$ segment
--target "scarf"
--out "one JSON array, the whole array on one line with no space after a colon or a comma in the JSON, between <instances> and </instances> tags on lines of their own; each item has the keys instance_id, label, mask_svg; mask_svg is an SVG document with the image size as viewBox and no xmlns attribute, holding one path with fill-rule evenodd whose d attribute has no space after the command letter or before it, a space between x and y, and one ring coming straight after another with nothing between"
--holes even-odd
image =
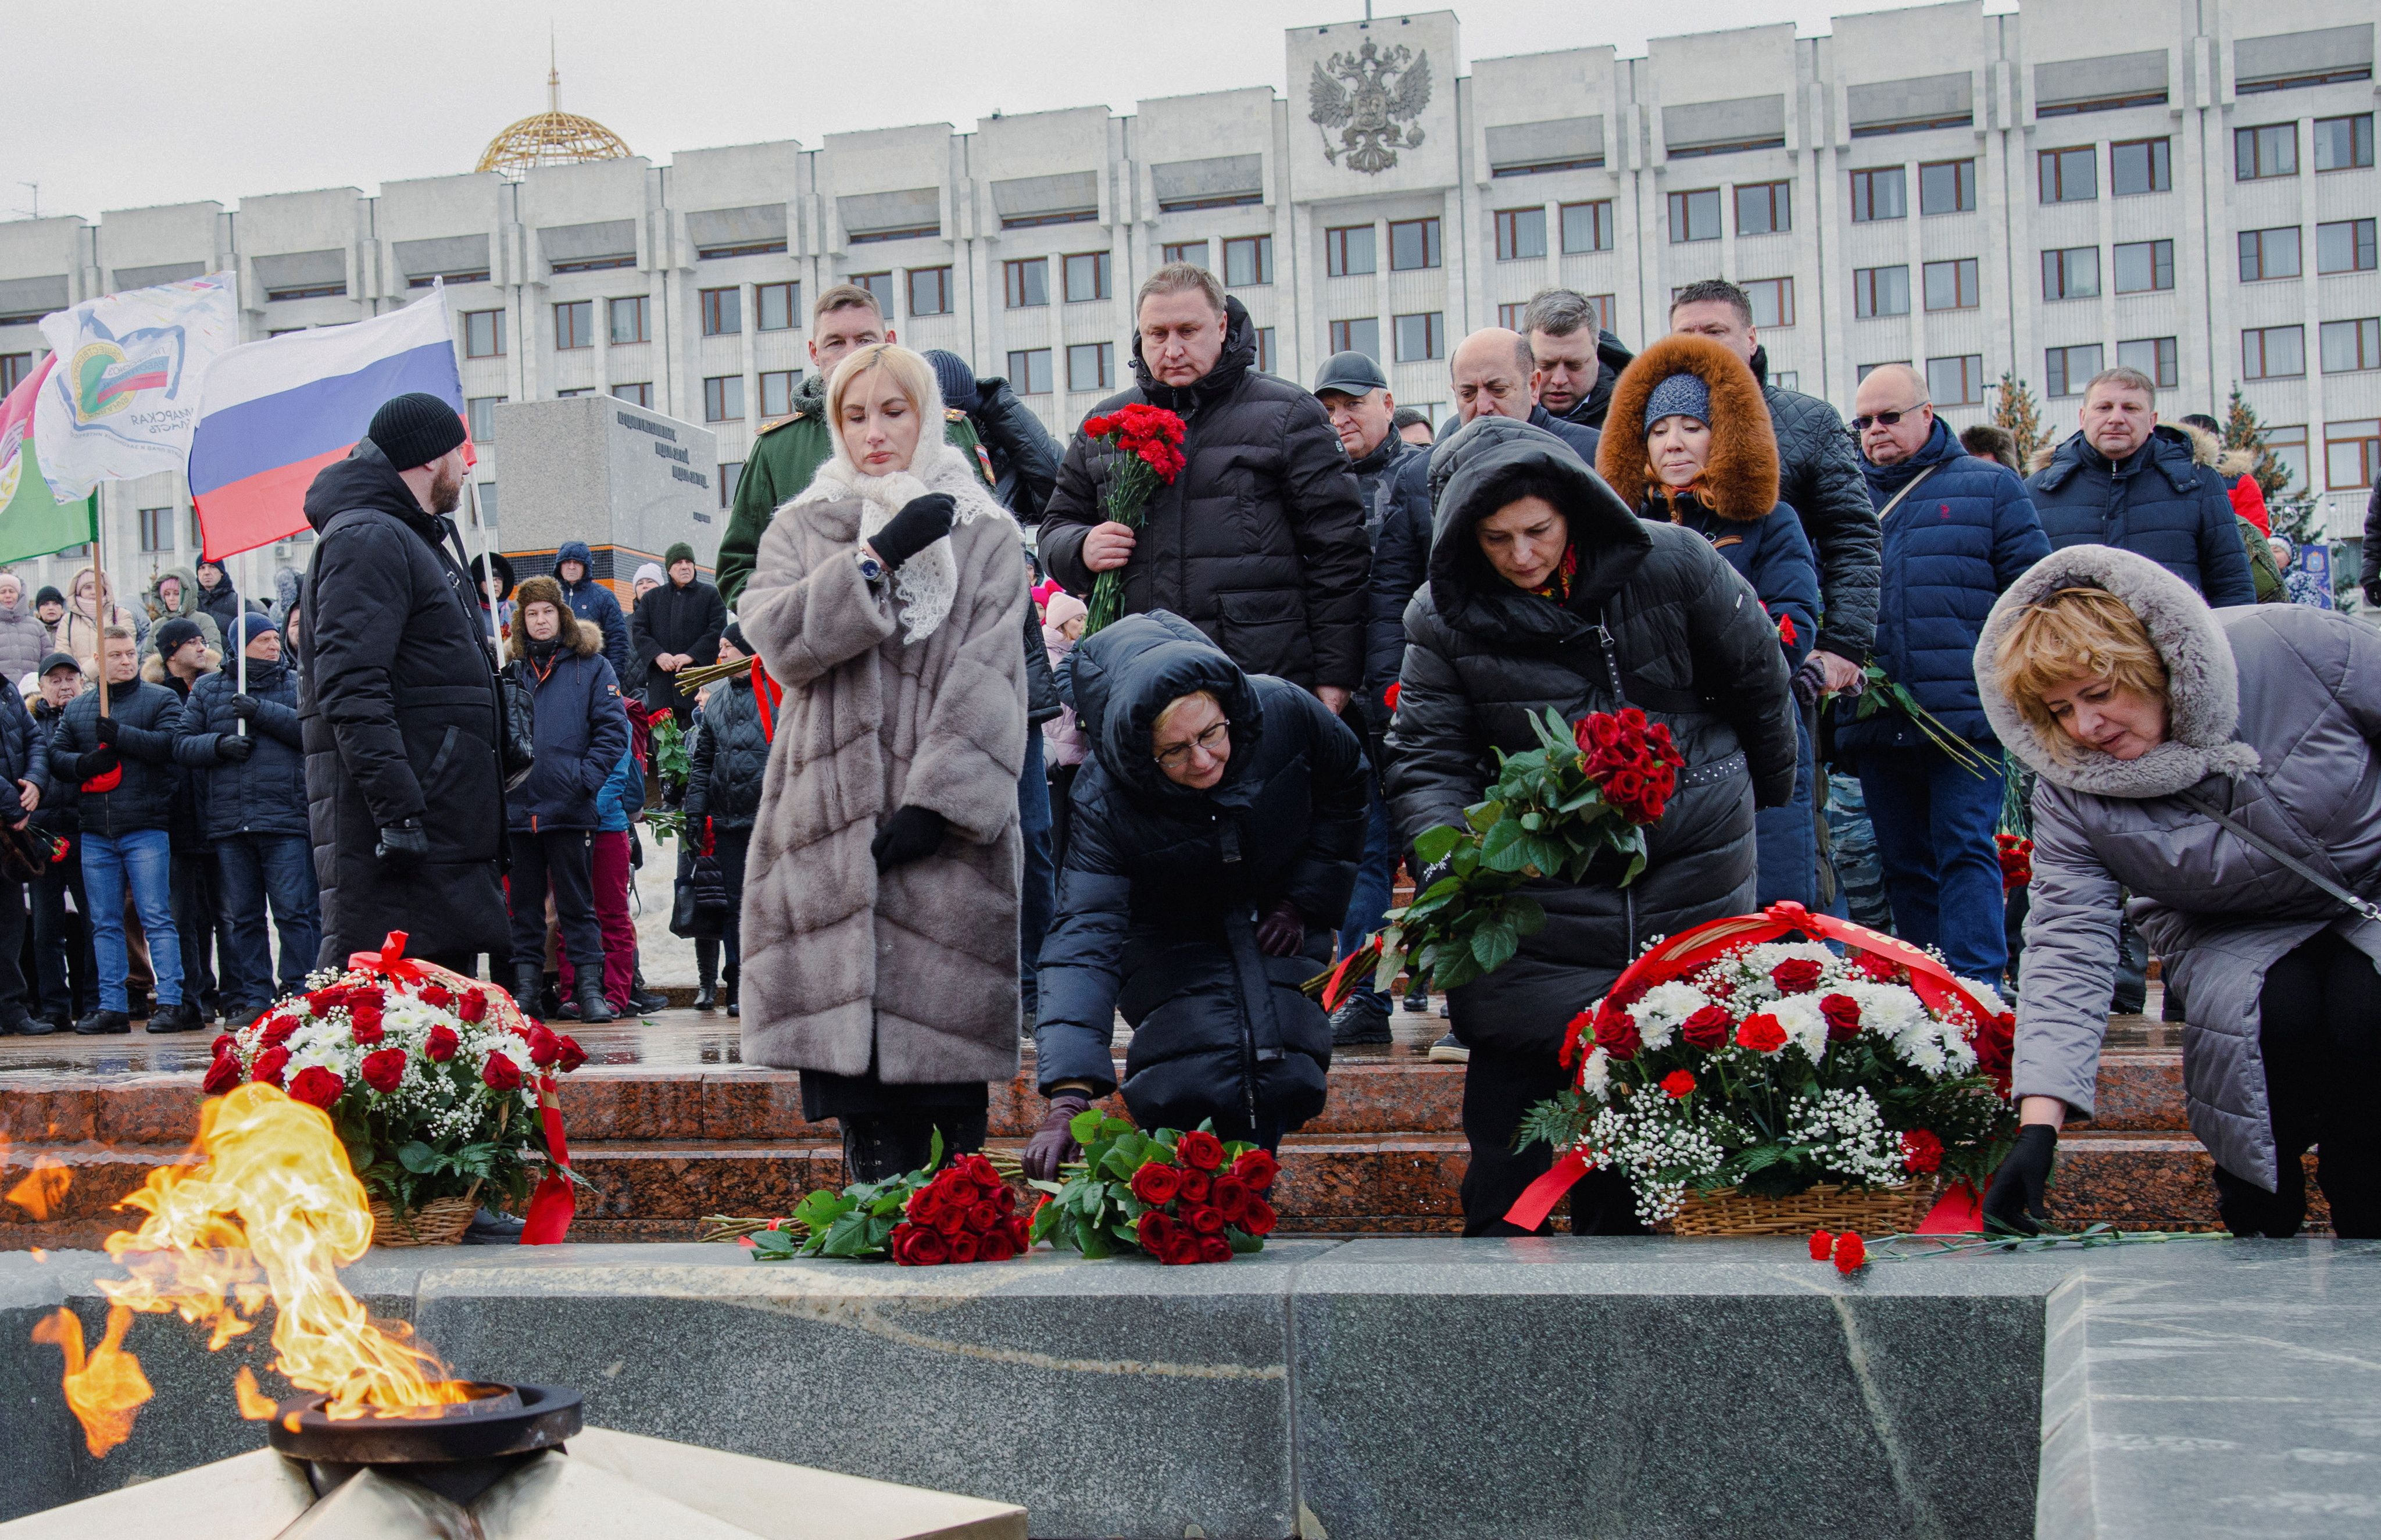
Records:
<instances>
[{"instance_id":1,"label":"scarf","mask_svg":"<svg viewBox=\"0 0 2381 1540\"><path fill-rule=\"evenodd\" d=\"M921 446L910 470L875 477L863 473L847 458L839 431L836 432L836 454L820 468L811 484L788 507L856 499L863 505L854 548L878 533L910 502L933 491L949 495L957 504L954 526L970 523L989 511L1014 525L959 453L942 441ZM893 575L893 593L901 608L904 641L913 644L929 639L946 619L956 599L959 566L949 538L945 536L910 557ZM939 403L924 415L930 426L942 420Z\"/></svg>"},{"instance_id":2,"label":"scarf","mask_svg":"<svg viewBox=\"0 0 2381 1540\"><path fill-rule=\"evenodd\" d=\"M1575 545L1567 545L1561 560L1545 583L1528 591L1559 605L1567 604L1571 587L1578 571L1579 560Z\"/></svg>"}]
</instances>

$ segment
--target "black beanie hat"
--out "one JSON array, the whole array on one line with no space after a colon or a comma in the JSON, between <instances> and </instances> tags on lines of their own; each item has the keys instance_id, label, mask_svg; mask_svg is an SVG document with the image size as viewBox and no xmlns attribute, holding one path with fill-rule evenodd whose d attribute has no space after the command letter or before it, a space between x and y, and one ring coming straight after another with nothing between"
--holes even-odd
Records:
<instances>
[{"instance_id":1,"label":"black beanie hat","mask_svg":"<svg viewBox=\"0 0 2381 1540\"><path fill-rule=\"evenodd\" d=\"M665 568L682 560L692 562L695 558L694 550L689 542L680 541L671 544L665 553L664 564Z\"/></svg>"},{"instance_id":2,"label":"black beanie hat","mask_svg":"<svg viewBox=\"0 0 2381 1540\"><path fill-rule=\"evenodd\" d=\"M62 593L54 586L45 585L39 590L35 598L34 605L37 610L43 604L56 603L64 606L66 601Z\"/></svg>"},{"instance_id":3,"label":"black beanie hat","mask_svg":"<svg viewBox=\"0 0 2381 1540\"><path fill-rule=\"evenodd\" d=\"M192 641L201 640L205 633L195 621L186 617L177 617L164 622L156 628L153 634L159 657L171 657L174 653Z\"/></svg>"},{"instance_id":4,"label":"black beanie hat","mask_svg":"<svg viewBox=\"0 0 2381 1540\"><path fill-rule=\"evenodd\" d=\"M465 443L463 422L454 409L437 397L419 391L399 396L383 404L373 415L367 435L397 471L405 471L430 463Z\"/></svg>"},{"instance_id":5,"label":"black beanie hat","mask_svg":"<svg viewBox=\"0 0 2381 1540\"><path fill-rule=\"evenodd\" d=\"M723 638L748 657L752 655L752 650L746 641L740 627L740 622L730 622L724 628Z\"/></svg>"}]
</instances>

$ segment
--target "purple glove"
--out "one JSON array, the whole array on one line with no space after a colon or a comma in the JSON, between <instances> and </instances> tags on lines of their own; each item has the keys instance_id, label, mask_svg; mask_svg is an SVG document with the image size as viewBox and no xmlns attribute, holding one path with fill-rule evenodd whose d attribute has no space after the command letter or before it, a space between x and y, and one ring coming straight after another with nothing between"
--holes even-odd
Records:
<instances>
[{"instance_id":1,"label":"purple glove","mask_svg":"<svg viewBox=\"0 0 2381 1540\"><path fill-rule=\"evenodd\" d=\"M1270 957L1286 958L1297 955L1304 949L1304 924L1301 915L1291 902L1285 899L1260 920L1255 928L1257 944L1262 952Z\"/></svg>"},{"instance_id":2,"label":"purple glove","mask_svg":"<svg viewBox=\"0 0 2381 1540\"><path fill-rule=\"evenodd\" d=\"M1059 1092L1049 1098L1047 1113L1028 1143L1020 1160L1024 1174L1031 1179L1048 1181L1059 1180L1061 1166L1080 1153L1080 1147L1072 1138L1069 1126L1073 1118L1090 1108L1089 1099L1080 1092L1068 1090Z\"/></svg>"}]
</instances>

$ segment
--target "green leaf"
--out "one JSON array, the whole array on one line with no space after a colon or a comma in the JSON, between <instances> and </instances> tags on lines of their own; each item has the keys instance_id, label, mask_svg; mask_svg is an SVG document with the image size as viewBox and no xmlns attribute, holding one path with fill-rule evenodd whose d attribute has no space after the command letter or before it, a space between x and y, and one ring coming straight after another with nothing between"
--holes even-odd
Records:
<instances>
[{"instance_id":1,"label":"green leaf","mask_svg":"<svg viewBox=\"0 0 2381 1540\"><path fill-rule=\"evenodd\" d=\"M1505 915L1519 935L1532 935L1543 929L1547 920L1546 912L1537 901L1525 896L1517 894L1506 901Z\"/></svg>"},{"instance_id":2,"label":"green leaf","mask_svg":"<svg viewBox=\"0 0 2381 1540\"><path fill-rule=\"evenodd\" d=\"M1077 1115L1068 1125L1070 1136L1077 1144L1088 1145L1098 1138L1105 1116L1097 1107L1092 1107Z\"/></svg>"},{"instance_id":3,"label":"green leaf","mask_svg":"<svg viewBox=\"0 0 2381 1540\"><path fill-rule=\"evenodd\" d=\"M1472 935L1471 950L1483 973L1493 972L1510 959L1518 947L1518 935L1509 923L1500 923L1483 926Z\"/></svg>"},{"instance_id":4,"label":"green leaf","mask_svg":"<svg viewBox=\"0 0 2381 1540\"><path fill-rule=\"evenodd\" d=\"M1094 1228L1084 1228L1077 1238L1077 1246L1082 1255L1089 1260L1102 1260L1117 1254L1103 1233Z\"/></svg>"},{"instance_id":5,"label":"green leaf","mask_svg":"<svg viewBox=\"0 0 2381 1540\"><path fill-rule=\"evenodd\" d=\"M398 1162L409 1171L418 1175L428 1175L438 1171L446 1166L446 1157L431 1145L420 1141L413 1141L402 1146L397 1153Z\"/></svg>"},{"instance_id":6,"label":"green leaf","mask_svg":"<svg viewBox=\"0 0 2381 1540\"><path fill-rule=\"evenodd\" d=\"M1263 1240L1234 1228L1227 1230L1227 1241L1235 1253L1245 1254L1262 1251L1264 1243Z\"/></svg>"},{"instance_id":7,"label":"green leaf","mask_svg":"<svg viewBox=\"0 0 2381 1540\"><path fill-rule=\"evenodd\" d=\"M1526 862L1527 857L1521 847L1528 837L1518 820L1503 820L1484 831L1479 852L1481 864L1494 871L1509 872L1517 871Z\"/></svg>"},{"instance_id":8,"label":"green leaf","mask_svg":"<svg viewBox=\"0 0 2381 1540\"><path fill-rule=\"evenodd\" d=\"M935 1171L942 1166L945 1150L941 1128L937 1125L930 1129L930 1153L924 1169L930 1172Z\"/></svg>"},{"instance_id":9,"label":"green leaf","mask_svg":"<svg viewBox=\"0 0 2381 1540\"><path fill-rule=\"evenodd\" d=\"M1425 831L1416 837L1414 844L1416 853L1426 865L1446 859L1465 837L1464 832L1451 825L1437 825Z\"/></svg>"}]
</instances>

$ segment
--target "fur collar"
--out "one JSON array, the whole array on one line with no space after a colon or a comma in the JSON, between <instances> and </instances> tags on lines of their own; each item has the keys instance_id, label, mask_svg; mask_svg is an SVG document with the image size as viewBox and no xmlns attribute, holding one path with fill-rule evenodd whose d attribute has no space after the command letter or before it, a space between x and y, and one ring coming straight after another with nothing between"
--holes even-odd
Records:
<instances>
[{"instance_id":1,"label":"fur collar","mask_svg":"<svg viewBox=\"0 0 2381 1540\"><path fill-rule=\"evenodd\" d=\"M2028 570L1996 602L1973 654L1982 703L1994 731L2012 753L2053 784L2076 792L2128 799L2170 796L2219 773L2236 778L2259 769L2257 752L2234 737L2239 718L2239 672L2228 640L2204 601L2183 581L2140 555L2104 545L2081 544L2056 551ZM2100 752L2062 742L2057 753L1995 684L1997 648L2021 612L2064 587L2102 587L2120 599L2142 619L2168 672L2169 739L2138 759L2119 762Z\"/></svg>"},{"instance_id":2,"label":"fur collar","mask_svg":"<svg viewBox=\"0 0 2381 1540\"><path fill-rule=\"evenodd\" d=\"M1699 484L1703 503L1722 519L1752 523L1778 507L1779 462L1775 434L1760 385L1743 361L1716 340L1689 334L1673 334L1652 344L1626 367L1612 393L1597 458L1599 472L1630 508L1647 505L1652 480L1643 414L1654 389L1667 377L1683 373L1699 376L1711 393L1712 453Z\"/></svg>"}]
</instances>

